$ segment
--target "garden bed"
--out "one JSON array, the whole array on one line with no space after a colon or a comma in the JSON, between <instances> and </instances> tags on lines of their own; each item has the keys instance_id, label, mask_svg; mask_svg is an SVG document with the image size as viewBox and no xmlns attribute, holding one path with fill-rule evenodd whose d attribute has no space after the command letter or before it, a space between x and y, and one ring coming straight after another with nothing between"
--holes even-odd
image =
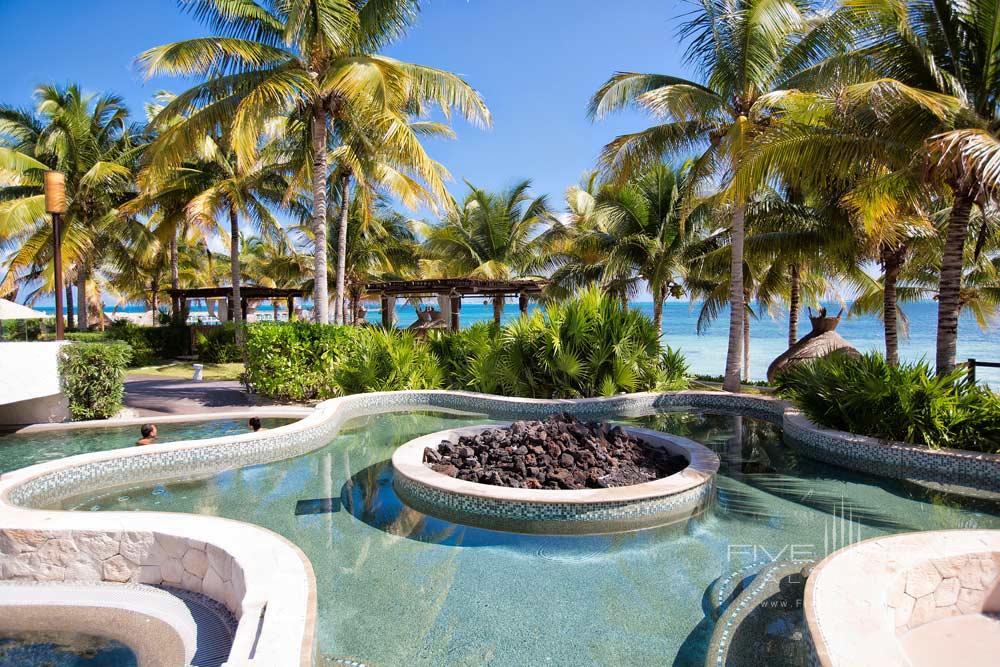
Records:
<instances>
[{"instance_id":1,"label":"garden bed","mask_svg":"<svg viewBox=\"0 0 1000 667\"><path fill-rule=\"evenodd\" d=\"M427 447L424 452L424 462L436 472L461 480L514 488L539 489L574 489L618 487L644 483L671 475L687 467L687 458L652 446L618 426L595 422L583 422L568 414L557 414L544 421L518 421L505 428L488 430L472 435L461 436L456 444L446 440L435 448Z\"/></svg>"}]
</instances>

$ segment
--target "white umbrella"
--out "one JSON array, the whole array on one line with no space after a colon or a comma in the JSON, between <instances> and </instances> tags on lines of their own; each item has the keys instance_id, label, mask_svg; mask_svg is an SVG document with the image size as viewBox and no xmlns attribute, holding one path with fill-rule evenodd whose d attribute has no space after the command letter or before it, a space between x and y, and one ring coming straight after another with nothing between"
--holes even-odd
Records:
<instances>
[{"instance_id":1,"label":"white umbrella","mask_svg":"<svg viewBox=\"0 0 1000 667\"><path fill-rule=\"evenodd\" d=\"M9 300L0 299L0 321L9 320L43 319L50 316L46 314Z\"/></svg>"}]
</instances>

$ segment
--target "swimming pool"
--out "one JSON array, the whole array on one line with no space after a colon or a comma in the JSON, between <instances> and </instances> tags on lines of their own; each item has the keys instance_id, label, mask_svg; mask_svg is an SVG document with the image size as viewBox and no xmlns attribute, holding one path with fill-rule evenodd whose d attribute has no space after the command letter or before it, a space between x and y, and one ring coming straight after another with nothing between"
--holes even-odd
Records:
<instances>
[{"instance_id":1,"label":"swimming pool","mask_svg":"<svg viewBox=\"0 0 1000 667\"><path fill-rule=\"evenodd\" d=\"M139 424L121 427L77 428L0 435L0 473L73 455L133 446L139 437ZM158 437L156 442L172 442L191 439L202 439L248 432L246 419L226 419L181 423L157 423ZM293 419L261 419L263 427L272 428L290 423Z\"/></svg>"},{"instance_id":2,"label":"swimming pool","mask_svg":"<svg viewBox=\"0 0 1000 667\"><path fill-rule=\"evenodd\" d=\"M136 657L132 650L118 642L102 638L72 633L20 633L0 637L0 667L137 667Z\"/></svg>"},{"instance_id":3,"label":"swimming pool","mask_svg":"<svg viewBox=\"0 0 1000 667\"><path fill-rule=\"evenodd\" d=\"M464 527L422 515L402 505L392 490L390 455L400 444L428 432L489 422L489 416L420 411L353 418L327 447L294 459L222 472L208 479L135 487L65 502L65 509L178 511L222 516L262 525L294 541L312 562L318 586L318 644L323 655L360 659L379 665L585 665L656 664L703 665L712 624L707 591L715 580L754 562L821 557L848 543L893 532L947 528L1000 528L1000 506L995 502L962 500L918 487L855 474L798 457L781 443L780 429L762 420L702 411L684 410L622 420L697 440L717 452L722 460L716 505L701 518L679 527L603 536L530 536Z\"/></svg>"}]
</instances>

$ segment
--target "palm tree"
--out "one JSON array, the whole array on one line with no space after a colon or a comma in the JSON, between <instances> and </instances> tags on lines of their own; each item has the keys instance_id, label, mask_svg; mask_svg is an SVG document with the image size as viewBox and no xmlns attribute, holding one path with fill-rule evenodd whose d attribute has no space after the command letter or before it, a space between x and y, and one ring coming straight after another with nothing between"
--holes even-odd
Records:
<instances>
[{"instance_id":1,"label":"palm tree","mask_svg":"<svg viewBox=\"0 0 1000 667\"><path fill-rule=\"evenodd\" d=\"M974 206L984 206L1000 189L1000 144L997 134L1000 121L997 92L1000 81L1000 34L996 29L996 19L1000 14L1000 2L992 0L930 2L895 0L865 0L849 3L842 12L848 14L855 29L849 35L856 47L849 55L837 54L831 61L852 63L851 71L859 72L869 81L895 80L919 90L946 96L954 103L954 113L941 123L926 127L927 145L919 152L926 161L928 177L947 186L952 198L939 277L936 365L939 374L950 372L955 366L958 320L961 307L962 274L970 218Z\"/></svg>"},{"instance_id":2,"label":"palm tree","mask_svg":"<svg viewBox=\"0 0 1000 667\"><path fill-rule=\"evenodd\" d=\"M805 3L794 0L699 0L697 9L680 30L681 37L690 39L686 58L702 70L704 84L668 75L620 72L612 76L592 98L589 111L591 118L602 118L615 111L637 105L665 121L640 132L619 136L605 147L600 159L604 170L624 180L639 167L661 161L665 155L682 156L696 146L705 149L692 163L690 178L692 187L714 176L724 182L738 166L749 143L774 120L762 102L769 92L782 89L784 79L803 62L802 51L792 48L806 28ZM729 293L730 325L724 388L730 391L739 391L743 324L743 255L745 212L744 198L737 194L729 230L732 237Z\"/></svg>"},{"instance_id":3,"label":"palm tree","mask_svg":"<svg viewBox=\"0 0 1000 667\"><path fill-rule=\"evenodd\" d=\"M221 34L159 46L139 55L148 74L199 75L207 79L176 98L162 113L158 125L177 117L187 118L183 124L165 130L158 141L165 147L164 158L180 162L198 138L212 132L219 123L227 126L241 169L247 170L256 158L258 140L267 121L299 108L307 118L311 141L309 166L300 174L311 182L315 272L314 314L317 322L328 322L326 216L329 169L328 145L331 119L366 117L375 120L398 119L412 112L422 112L428 104L438 105L447 113L454 109L470 120L489 125L490 115L480 96L460 78L448 72L379 56L376 52L402 35L412 22L419 7L417 0L391 0L359 3L352 0L287 0L278 3L232 2L228 0L190 0L186 8Z\"/></svg>"},{"instance_id":4,"label":"palm tree","mask_svg":"<svg viewBox=\"0 0 1000 667\"><path fill-rule=\"evenodd\" d=\"M196 226L207 227L217 225L229 239L230 251L230 275L232 290L236 343L242 350L243 343L243 315L240 289L242 280L240 260L240 217L253 224L257 233L276 235L279 226L269 207L281 205L287 191L286 164L274 161L272 151L265 149L258 160L244 171L233 152L205 137L201 157L205 161L203 179L205 187L190 200L186 208L186 215Z\"/></svg>"},{"instance_id":5,"label":"palm tree","mask_svg":"<svg viewBox=\"0 0 1000 667\"><path fill-rule=\"evenodd\" d=\"M428 259L436 261L447 275L475 278L503 280L526 275L538 269L543 264L543 242L539 235L555 220L545 196L533 198L529 193L531 182L525 180L500 193L492 193L469 184L470 191L460 206L435 225L417 224L417 233L424 238L423 250ZM504 305L503 296L493 297L494 323L500 323Z\"/></svg>"},{"instance_id":6,"label":"palm tree","mask_svg":"<svg viewBox=\"0 0 1000 667\"><path fill-rule=\"evenodd\" d=\"M18 247L6 262L7 272L0 286L0 291L9 292L29 275L38 277L43 266L46 277L51 275L51 226L47 222L42 191L42 172L49 167L65 173L68 207L64 219L63 244L65 260L74 264L79 308L78 326L83 330L89 326L87 288L88 282L112 249L124 242L142 237L146 230L138 221L119 214L118 208L135 195L134 175L145 143L139 132L130 125L128 112L121 98L113 95L87 95L76 85L61 87L45 85L35 90L37 104L35 113L6 107L0 109L3 167L16 173L16 182L0 191L0 237ZM128 258L119 253L118 258L127 262Z\"/></svg>"},{"instance_id":7,"label":"palm tree","mask_svg":"<svg viewBox=\"0 0 1000 667\"><path fill-rule=\"evenodd\" d=\"M621 282L629 286L629 292L637 291L639 280L644 281L649 288L653 299L653 320L662 331L663 325L662 318L663 306L668 296L679 297L683 295L683 280L686 270L684 253L695 226L682 215L680 194L684 187L685 172L659 163L628 181L624 186L610 189L607 195L599 198L599 207L606 218L616 241L607 260L611 275L621 276Z\"/></svg>"}]
</instances>

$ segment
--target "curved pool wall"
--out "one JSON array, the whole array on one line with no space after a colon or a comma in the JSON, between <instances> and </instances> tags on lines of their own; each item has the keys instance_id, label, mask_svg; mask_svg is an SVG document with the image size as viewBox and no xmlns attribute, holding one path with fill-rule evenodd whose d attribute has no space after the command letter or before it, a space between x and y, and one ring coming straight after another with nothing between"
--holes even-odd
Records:
<instances>
[{"instance_id":1,"label":"curved pool wall","mask_svg":"<svg viewBox=\"0 0 1000 667\"><path fill-rule=\"evenodd\" d=\"M14 471L0 478L0 567L4 577L41 580L65 579L79 560L96 566L75 576L98 580L158 583L174 583L163 576L162 564L167 561L169 574L181 576L180 587L204 593L225 603L239 620L229 665L312 665L315 659L316 587L311 565L300 549L275 533L249 524L209 516L139 512L84 513L43 510L69 497L144 482L207 474L236 467L273 462L303 454L328 444L345 420L363 414L421 408L452 409L515 418L541 417L562 410L581 416L620 416L675 406L737 413L787 425L786 435L807 452L849 468L904 478L915 471L935 475L939 464L951 482L997 490L1000 477L1000 457L968 453L934 452L817 428L782 401L763 397L707 392L650 393L581 400L542 400L499 397L461 392L423 391L355 395L326 401L301 421L263 433L156 445L139 449L86 454ZM187 558L199 564L190 571L182 563L189 550L206 552L211 545L232 579L223 582L215 567L202 568L200 555ZM90 538L102 534L118 545L107 568L76 535ZM906 459L904 476L889 467L900 457ZM176 560L189 576L176 572ZM19 562L28 567L19 571L11 565ZM160 582L153 567L160 567ZM874 471L872 460L882 465Z\"/></svg>"},{"instance_id":2,"label":"curved pool wall","mask_svg":"<svg viewBox=\"0 0 1000 667\"><path fill-rule=\"evenodd\" d=\"M312 413L312 408L287 406L279 408L269 407L195 415L171 415L122 420L104 420L32 425L13 432L0 434L0 474L20 468L81 454L133 447L139 435L139 426L145 424L158 425L158 442L163 443L237 435L248 432L247 420L251 417L261 418L263 427L273 429Z\"/></svg>"},{"instance_id":3,"label":"curved pool wall","mask_svg":"<svg viewBox=\"0 0 1000 667\"><path fill-rule=\"evenodd\" d=\"M688 466L675 474L642 484L601 489L563 490L514 488L469 482L438 473L423 463L424 448L435 447L444 440L455 442L462 436L471 436L497 427L488 425L440 431L417 438L399 447L392 456L394 488L403 501L420 512L462 524L516 532L554 534L601 534L664 526L698 516L709 507L713 495L713 481L720 464L718 456L706 447L689 439L645 429L628 426L624 430L649 444L688 459Z\"/></svg>"}]
</instances>

